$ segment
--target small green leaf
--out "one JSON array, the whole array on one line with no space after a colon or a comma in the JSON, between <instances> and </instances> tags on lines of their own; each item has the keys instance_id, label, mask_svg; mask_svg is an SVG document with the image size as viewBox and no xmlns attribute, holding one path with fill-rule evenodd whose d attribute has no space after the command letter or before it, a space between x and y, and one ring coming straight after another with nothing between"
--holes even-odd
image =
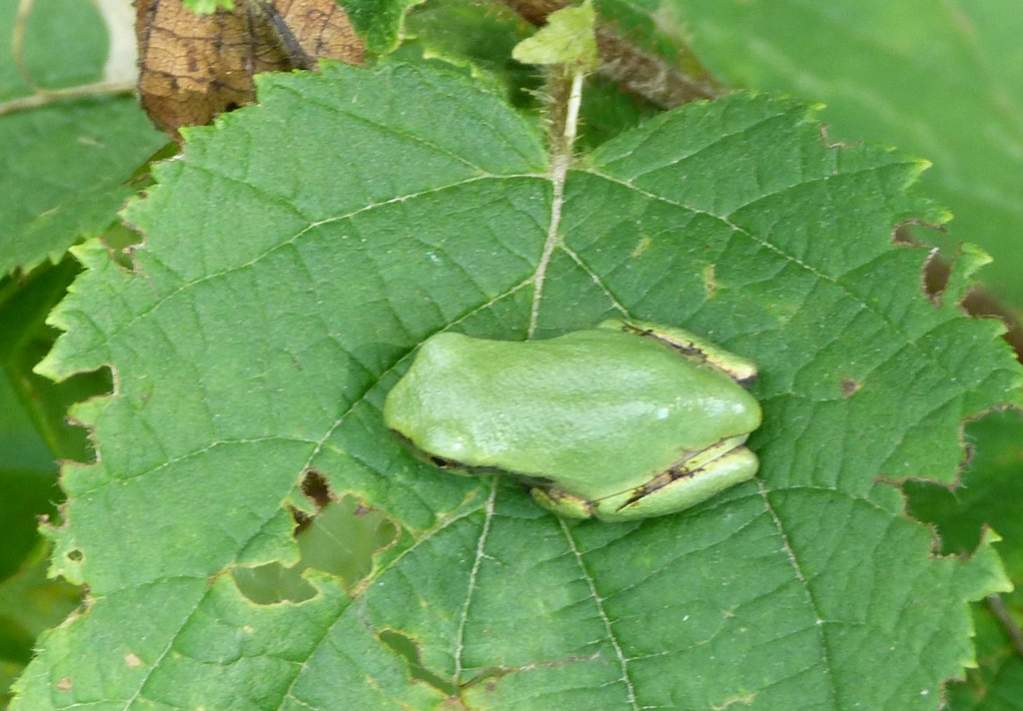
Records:
<instances>
[{"instance_id":1,"label":"small green leaf","mask_svg":"<svg viewBox=\"0 0 1023 711\"><path fill-rule=\"evenodd\" d=\"M534 70L510 59L512 51L517 43L531 34L534 28L506 5L493 3L480 3L475 0L432 0L413 9L405 20L405 40L394 57L407 60L417 57L441 60L453 65L466 68L477 81L491 86L504 94L511 103L522 104L529 100L528 90L537 88L540 82Z\"/></svg>"},{"instance_id":2,"label":"small green leaf","mask_svg":"<svg viewBox=\"0 0 1023 711\"><path fill-rule=\"evenodd\" d=\"M923 166L891 150L829 146L804 105L742 94L665 113L584 156L560 182L534 124L459 74L387 62L371 70L329 65L320 73L263 77L259 105L225 115L215 127L192 129L184 155L155 169L157 185L126 214L146 236L127 271L92 242L74 250L87 268L51 321L66 331L39 370L57 379L108 364L117 371L117 392L73 410L92 427L100 456L94 464L66 466L67 524L53 531L56 569L91 588L89 611L48 634L20 684L15 709L35 711L97 702L114 707L285 709L493 707L521 709L756 705L763 708L934 708L943 683L973 661L968 602L1009 586L988 540L968 559L934 557L930 530L905 516L899 490L880 480L915 476L950 483L959 473L961 422L1007 400L1022 378L997 323L964 317L957 303L977 258L965 256L937 304L920 289L926 250L892 245L893 225L943 215L911 187ZM759 477L688 512L629 524L565 523L543 511L513 482L454 476L415 459L380 422L382 400L425 338L446 328L494 338L546 337L621 315L689 328L760 364L757 393L766 421L749 442L763 461ZM352 495L389 515L399 539L349 593L336 576L309 572L310 598L261 606L238 589L233 571L299 559L291 511L303 506L302 482L310 469L320 473L337 496Z\"/></svg>"},{"instance_id":3,"label":"small green leaf","mask_svg":"<svg viewBox=\"0 0 1023 711\"><path fill-rule=\"evenodd\" d=\"M543 65L558 64L577 66L586 72L595 68L599 62L595 31L595 13L590 0L586 0L581 5L567 7L550 14L547 19L547 24L532 36L519 43L514 49L512 54L513 58L522 63Z\"/></svg>"},{"instance_id":4,"label":"small green leaf","mask_svg":"<svg viewBox=\"0 0 1023 711\"><path fill-rule=\"evenodd\" d=\"M201 15L207 14L211 14L219 10L231 11L235 8L234 0L184 0L185 5L194 12Z\"/></svg>"}]
</instances>

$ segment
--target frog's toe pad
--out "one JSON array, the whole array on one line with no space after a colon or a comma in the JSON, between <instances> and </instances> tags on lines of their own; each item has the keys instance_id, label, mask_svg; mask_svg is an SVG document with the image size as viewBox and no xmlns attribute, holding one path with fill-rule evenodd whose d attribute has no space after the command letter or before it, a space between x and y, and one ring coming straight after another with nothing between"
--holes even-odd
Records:
<instances>
[{"instance_id":1,"label":"frog's toe pad","mask_svg":"<svg viewBox=\"0 0 1023 711\"><path fill-rule=\"evenodd\" d=\"M547 489L536 487L529 490L533 498L540 506L564 518L581 519L591 518L593 514L592 507L585 499L566 493L555 488Z\"/></svg>"}]
</instances>

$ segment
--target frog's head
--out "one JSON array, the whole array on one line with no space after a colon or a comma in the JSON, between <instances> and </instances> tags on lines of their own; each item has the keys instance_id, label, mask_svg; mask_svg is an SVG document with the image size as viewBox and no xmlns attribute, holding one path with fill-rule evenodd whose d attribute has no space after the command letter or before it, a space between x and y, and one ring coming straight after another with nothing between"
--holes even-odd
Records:
<instances>
[{"instance_id":1,"label":"frog's head","mask_svg":"<svg viewBox=\"0 0 1023 711\"><path fill-rule=\"evenodd\" d=\"M470 459L477 447L474 441L472 428L464 426L464 421L457 416L465 407L459 405L467 398L465 376L460 347L467 337L454 333L445 332L433 336L422 345L411 367L391 390L385 401L383 415L385 424L436 465L448 468Z\"/></svg>"}]
</instances>

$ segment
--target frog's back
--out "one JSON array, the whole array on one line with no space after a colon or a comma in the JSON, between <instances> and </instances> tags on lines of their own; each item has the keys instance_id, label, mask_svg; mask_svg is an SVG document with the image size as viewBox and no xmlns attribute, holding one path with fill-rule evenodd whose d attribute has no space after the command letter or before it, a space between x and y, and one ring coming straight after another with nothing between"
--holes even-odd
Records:
<instances>
[{"instance_id":1,"label":"frog's back","mask_svg":"<svg viewBox=\"0 0 1023 711\"><path fill-rule=\"evenodd\" d=\"M759 423L759 406L748 393L716 368L692 362L661 342L607 329L590 329L547 340L513 342L476 339L456 334L439 334L425 343L413 366L388 399L385 419L427 453L473 466L498 468L513 474L570 481L578 493L596 498L621 489L623 480L639 483L674 463L689 451L698 451L726 437L747 433Z\"/></svg>"}]
</instances>

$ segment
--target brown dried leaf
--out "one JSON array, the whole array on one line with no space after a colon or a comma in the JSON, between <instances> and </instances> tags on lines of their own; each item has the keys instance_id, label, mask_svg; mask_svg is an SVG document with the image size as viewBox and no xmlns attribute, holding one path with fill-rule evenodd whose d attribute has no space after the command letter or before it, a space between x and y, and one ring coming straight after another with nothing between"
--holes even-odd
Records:
<instances>
[{"instance_id":1,"label":"brown dried leaf","mask_svg":"<svg viewBox=\"0 0 1023 711\"><path fill-rule=\"evenodd\" d=\"M333 0L252 0L237 3L235 10L200 16L184 7L181 0L136 0L136 26L140 63L139 89L143 106L155 124L178 139L180 126L207 124L218 114L251 102L255 99L253 76L258 72L313 68L318 59L329 58L356 64L362 61L364 48L342 8Z\"/></svg>"},{"instance_id":2,"label":"brown dried leaf","mask_svg":"<svg viewBox=\"0 0 1023 711\"><path fill-rule=\"evenodd\" d=\"M267 22L272 26L281 46L285 48L294 68L312 69L318 59L329 58L356 64L362 63L364 47L354 30L344 9L334 0L249 0L261 7Z\"/></svg>"}]
</instances>

